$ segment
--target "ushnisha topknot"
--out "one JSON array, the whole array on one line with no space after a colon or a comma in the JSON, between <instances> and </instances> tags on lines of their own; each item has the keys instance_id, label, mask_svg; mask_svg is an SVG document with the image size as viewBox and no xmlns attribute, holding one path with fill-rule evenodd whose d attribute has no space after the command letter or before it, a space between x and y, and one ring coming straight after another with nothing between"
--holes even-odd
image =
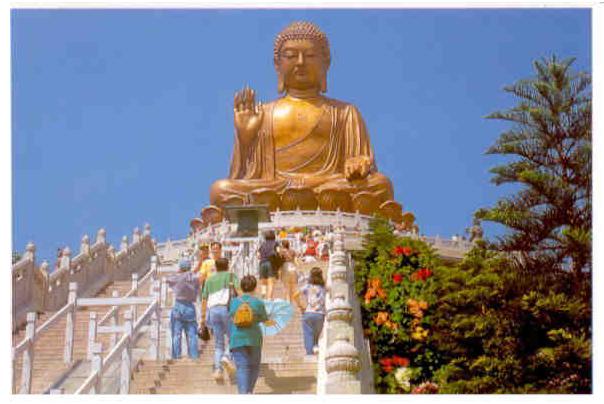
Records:
<instances>
[{"instance_id":1,"label":"ushnisha topknot","mask_svg":"<svg viewBox=\"0 0 604 404\"><path fill-rule=\"evenodd\" d=\"M292 23L285 28L276 36L274 46L274 63L278 62L280 52L283 45L287 40L298 40L305 39L314 41L319 44L326 60L328 66L330 62L330 56L329 43L327 37L324 32L322 32L318 26L312 23L304 21L297 21Z\"/></svg>"}]
</instances>

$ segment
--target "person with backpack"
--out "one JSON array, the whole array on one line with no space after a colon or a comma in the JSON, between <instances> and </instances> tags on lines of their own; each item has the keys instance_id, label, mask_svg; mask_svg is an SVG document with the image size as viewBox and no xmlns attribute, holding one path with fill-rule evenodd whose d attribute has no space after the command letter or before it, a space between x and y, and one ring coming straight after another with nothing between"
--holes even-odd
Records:
<instances>
[{"instance_id":1,"label":"person with backpack","mask_svg":"<svg viewBox=\"0 0 604 404\"><path fill-rule=\"evenodd\" d=\"M194 304L198 294L200 282L198 276L190 271L191 265L189 260L184 259L179 262L179 273L178 273L167 278L167 284L172 288L175 300L175 303L170 314L170 321L172 340L172 359L179 359L181 355L181 337L183 330L187 336L188 356L193 359L199 359L197 332L196 310Z\"/></svg>"},{"instance_id":2,"label":"person with backpack","mask_svg":"<svg viewBox=\"0 0 604 404\"><path fill-rule=\"evenodd\" d=\"M204 326L207 318L207 323L212 330L215 342L214 365L214 369L213 376L216 382L224 381L223 370L226 370L230 378L233 378L235 371L235 367L230 357L229 347L228 343L229 339L229 318L228 307L231 300L239 287L239 281L237 277L234 273L228 271L229 265L228 259L224 258L219 258L215 260L216 273L208 278L205 282L201 294L202 299L201 306L201 325Z\"/></svg>"},{"instance_id":3,"label":"person with backpack","mask_svg":"<svg viewBox=\"0 0 604 404\"><path fill-rule=\"evenodd\" d=\"M326 312L325 305L326 290L321 268L317 267L313 267L310 272L310 276L307 284L300 289L296 294L297 303L303 315L302 327L305 350L307 355L312 355L318 353L318 342L323 326Z\"/></svg>"},{"instance_id":4,"label":"person with backpack","mask_svg":"<svg viewBox=\"0 0 604 404\"><path fill-rule=\"evenodd\" d=\"M247 274L240 280L240 286L243 294L230 302L229 315L231 319L230 334L230 350L236 365L236 380L239 394L252 394L259 374L261 357L262 340L262 332L258 323L262 322L268 326L274 325L274 321L269 319L263 302L252 295L257 285L256 277Z\"/></svg>"},{"instance_id":5,"label":"person with backpack","mask_svg":"<svg viewBox=\"0 0 604 404\"><path fill-rule=\"evenodd\" d=\"M274 231L270 230L264 234L265 240L258 249L259 267L259 274L262 297L272 301L275 278L278 268L274 267L279 264L276 262L277 252L277 245Z\"/></svg>"}]
</instances>

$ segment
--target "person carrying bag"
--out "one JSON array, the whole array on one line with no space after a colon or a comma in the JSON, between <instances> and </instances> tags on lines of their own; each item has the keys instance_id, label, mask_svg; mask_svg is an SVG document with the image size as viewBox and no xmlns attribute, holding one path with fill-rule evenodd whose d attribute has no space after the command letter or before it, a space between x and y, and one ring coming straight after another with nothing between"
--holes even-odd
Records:
<instances>
[{"instance_id":1,"label":"person carrying bag","mask_svg":"<svg viewBox=\"0 0 604 404\"><path fill-rule=\"evenodd\" d=\"M213 377L218 383L225 379L222 371L226 370L230 378L234 376L235 368L231 358L229 347L230 338L229 325L229 307L231 300L237 296L236 288L240 285L236 275L228 271L229 261L225 258L218 258L215 263L217 272L206 280L202 291L201 320L202 328L205 324L205 317L206 311L208 311L207 324L212 331L215 341L214 367Z\"/></svg>"}]
</instances>

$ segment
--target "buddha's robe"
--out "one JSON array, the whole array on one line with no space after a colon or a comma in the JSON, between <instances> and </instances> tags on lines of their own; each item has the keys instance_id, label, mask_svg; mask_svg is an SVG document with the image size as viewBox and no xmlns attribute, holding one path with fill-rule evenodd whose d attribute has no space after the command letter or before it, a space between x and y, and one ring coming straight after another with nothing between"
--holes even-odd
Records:
<instances>
[{"instance_id":1,"label":"buddha's robe","mask_svg":"<svg viewBox=\"0 0 604 404\"><path fill-rule=\"evenodd\" d=\"M216 181L212 186L210 198L211 205L221 206L230 198L240 198L245 201L253 191L262 190L274 191L280 195L289 189L307 188L316 193L331 190L344 191L352 196L363 191L370 192L381 202L393 199L392 187L389 179L377 171L373 152L365 124L358 110L352 105L324 97L318 120L307 133L286 144L281 144L275 129L274 111L279 100L264 105L264 116L258 135L245 149L236 136L228 179ZM344 166L347 159L359 156L366 156L371 160L370 174L364 179L349 181L344 177Z\"/></svg>"}]
</instances>

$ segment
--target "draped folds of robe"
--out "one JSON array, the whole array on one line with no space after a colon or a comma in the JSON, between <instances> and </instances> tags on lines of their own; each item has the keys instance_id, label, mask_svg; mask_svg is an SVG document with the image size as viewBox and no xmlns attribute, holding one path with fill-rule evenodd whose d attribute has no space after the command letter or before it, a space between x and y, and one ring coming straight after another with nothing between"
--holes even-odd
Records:
<instances>
[{"instance_id":1,"label":"draped folds of robe","mask_svg":"<svg viewBox=\"0 0 604 404\"><path fill-rule=\"evenodd\" d=\"M343 177L345 160L352 157L367 156L372 162L370 173L378 171L374 159L374 155L365 124L358 110L353 105L330 99L326 100L322 107L321 125L328 125L329 136L322 140L317 138L327 133L316 128L306 135L290 144L276 150L273 131L273 113L276 101L264 106L264 116L262 124L256 139L244 150L236 135L229 176L229 180L264 180L268 183L299 174L311 175L318 177L324 177L327 181L336 177ZM288 153L295 153L297 147L308 152L310 143L322 145L318 150L312 150L312 155L305 164L285 169L279 169L284 164L278 164L277 158L288 159Z\"/></svg>"}]
</instances>

